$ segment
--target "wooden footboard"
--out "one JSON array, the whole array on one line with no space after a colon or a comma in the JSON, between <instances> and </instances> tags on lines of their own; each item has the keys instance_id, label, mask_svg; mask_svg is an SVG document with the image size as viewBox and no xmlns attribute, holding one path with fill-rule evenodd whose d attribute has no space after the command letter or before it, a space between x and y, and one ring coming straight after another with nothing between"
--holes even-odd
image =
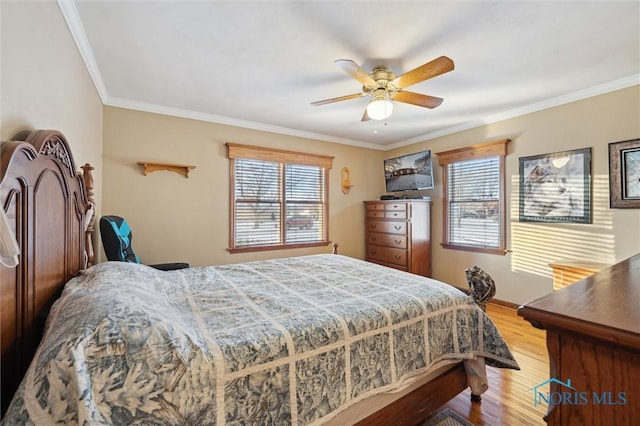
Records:
<instances>
[{"instance_id":1,"label":"wooden footboard","mask_svg":"<svg viewBox=\"0 0 640 426\"><path fill-rule=\"evenodd\" d=\"M357 423L357 426L367 426L414 425L426 419L432 412L445 404L468 387L467 376L463 364L458 363L444 373L396 401L382 408L368 417Z\"/></svg>"}]
</instances>

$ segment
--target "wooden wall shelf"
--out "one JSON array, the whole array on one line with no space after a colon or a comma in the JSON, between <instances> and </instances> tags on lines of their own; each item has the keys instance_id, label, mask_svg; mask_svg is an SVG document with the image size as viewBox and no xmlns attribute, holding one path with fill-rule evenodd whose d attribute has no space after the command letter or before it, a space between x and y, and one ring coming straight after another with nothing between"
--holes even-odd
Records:
<instances>
[{"instance_id":1,"label":"wooden wall shelf","mask_svg":"<svg viewBox=\"0 0 640 426\"><path fill-rule=\"evenodd\" d=\"M195 168L196 166L191 165L187 165L166 163L150 162L138 161L137 164L143 166L143 171L145 176L152 172L159 171L172 171L188 178L189 172L190 170Z\"/></svg>"}]
</instances>

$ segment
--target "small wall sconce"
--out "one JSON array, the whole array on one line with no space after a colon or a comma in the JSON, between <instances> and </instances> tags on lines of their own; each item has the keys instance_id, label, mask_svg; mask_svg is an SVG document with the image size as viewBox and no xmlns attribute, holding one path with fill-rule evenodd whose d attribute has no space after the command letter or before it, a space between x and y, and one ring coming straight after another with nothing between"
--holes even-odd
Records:
<instances>
[{"instance_id":1,"label":"small wall sconce","mask_svg":"<svg viewBox=\"0 0 640 426\"><path fill-rule=\"evenodd\" d=\"M344 194L348 194L353 186L350 182L350 171L348 167L343 167L341 171L341 183L342 191Z\"/></svg>"}]
</instances>

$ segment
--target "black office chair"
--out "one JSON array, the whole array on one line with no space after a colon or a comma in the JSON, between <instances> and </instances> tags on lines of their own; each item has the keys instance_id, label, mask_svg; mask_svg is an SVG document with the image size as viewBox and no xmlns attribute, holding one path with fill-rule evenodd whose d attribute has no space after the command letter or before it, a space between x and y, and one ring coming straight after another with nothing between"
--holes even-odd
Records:
<instances>
[{"instance_id":1,"label":"black office chair","mask_svg":"<svg viewBox=\"0 0 640 426\"><path fill-rule=\"evenodd\" d=\"M133 250L132 243L132 232L126 220L121 217L112 215L102 216L100 220L100 225L101 237L105 253L109 261L116 261L137 263L141 263L140 259ZM189 263L170 263L147 265L154 268L165 271L188 268Z\"/></svg>"}]
</instances>

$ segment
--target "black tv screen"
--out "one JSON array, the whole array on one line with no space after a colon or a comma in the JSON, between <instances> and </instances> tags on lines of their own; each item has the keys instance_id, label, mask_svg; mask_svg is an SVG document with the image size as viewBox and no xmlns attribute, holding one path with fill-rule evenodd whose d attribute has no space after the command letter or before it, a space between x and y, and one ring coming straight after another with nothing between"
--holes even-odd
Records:
<instances>
[{"instance_id":1,"label":"black tv screen","mask_svg":"<svg viewBox=\"0 0 640 426\"><path fill-rule=\"evenodd\" d=\"M386 192L396 192L427 189L434 189L431 155L430 149L425 151L384 160L386 188Z\"/></svg>"}]
</instances>

